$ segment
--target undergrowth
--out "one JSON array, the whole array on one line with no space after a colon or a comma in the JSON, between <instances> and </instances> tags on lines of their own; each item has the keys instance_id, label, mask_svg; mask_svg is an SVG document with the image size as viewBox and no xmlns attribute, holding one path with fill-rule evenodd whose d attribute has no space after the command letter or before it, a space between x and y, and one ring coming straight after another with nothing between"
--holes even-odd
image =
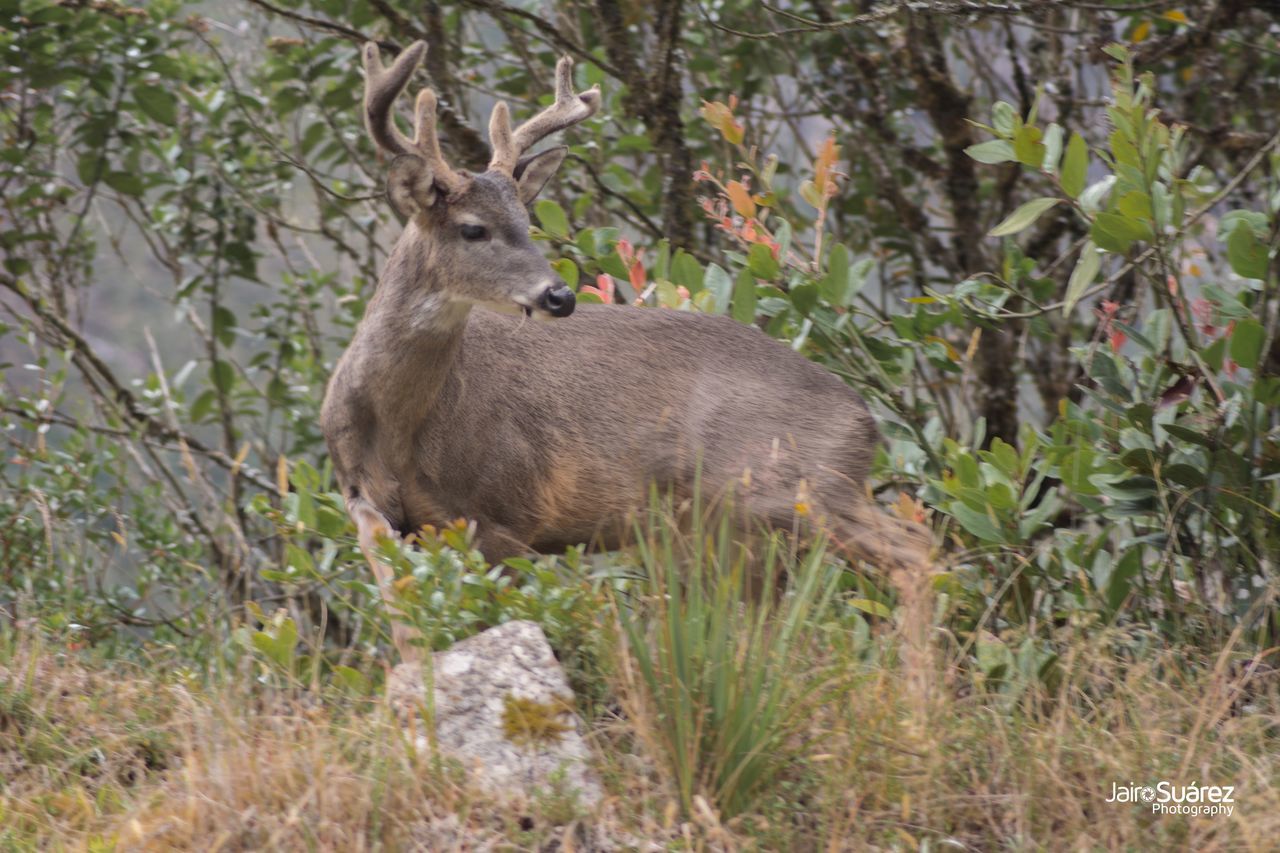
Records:
<instances>
[{"instance_id":1,"label":"undergrowth","mask_svg":"<svg viewBox=\"0 0 1280 853\"><path fill-rule=\"evenodd\" d=\"M704 549L672 533L632 552L637 569L651 569L647 583L601 604L601 695L580 703L607 796L594 812L549 799L505 802L472 790L399 731L375 684L354 686L285 670L266 651L246 651L199 676L174 665L169 650L134 665L55 645L33 624L0 632L0 849L121 849L856 849L1123 848L1268 849L1280 831L1280 770L1274 760L1280 729L1276 678L1256 659L1170 648L1128 663L1117 651L1140 640L1116 628L1084 622L1059 627L1051 667L1012 651L1002 667L973 665L947 632L931 575L897 579L894 611L869 615L865 602L835 590L830 560L778 548L772 558L786 576L769 595L742 595L742 567L714 530ZM1154 815L1146 803L1108 802L1113 786L1154 784L1234 786L1231 815Z\"/></svg>"}]
</instances>

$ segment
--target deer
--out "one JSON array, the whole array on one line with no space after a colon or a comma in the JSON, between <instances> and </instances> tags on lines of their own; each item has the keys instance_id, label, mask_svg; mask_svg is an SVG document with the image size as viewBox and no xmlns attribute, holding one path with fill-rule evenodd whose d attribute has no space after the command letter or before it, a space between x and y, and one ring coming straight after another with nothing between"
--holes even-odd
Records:
<instances>
[{"instance_id":1,"label":"deer","mask_svg":"<svg viewBox=\"0 0 1280 853\"><path fill-rule=\"evenodd\" d=\"M569 56L556 64L554 103L513 130L508 106L499 100L488 123L492 157L484 173L453 169L443 157L436 129L437 94L428 87L416 96L412 140L397 126L394 106L428 48L419 40L384 67L376 43L363 45L365 125L375 145L389 157L386 195L405 222L362 317L327 386L320 421L343 500L392 619L392 644L406 663L421 659L414 632L397 608L393 568L379 557L379 541L465 518L473 524L475 546L490 564L529 553L552 553L586 542L610 550L620 546L635 512L644 511L654 486L678 495L734 487L737 510L769 527L790 528L803 498L810 522L846 555L888 569L921 564L930 542L924 527L889 516L877 506L864 486L880 435L865 401L839 378L754 327L724 316L661 308L581 304L531 239L528 207L562 164L568 149L562 145L531 152L541 141L594 115L602 104L599 87L575 93Z\"/></svg>"}]
</instances>

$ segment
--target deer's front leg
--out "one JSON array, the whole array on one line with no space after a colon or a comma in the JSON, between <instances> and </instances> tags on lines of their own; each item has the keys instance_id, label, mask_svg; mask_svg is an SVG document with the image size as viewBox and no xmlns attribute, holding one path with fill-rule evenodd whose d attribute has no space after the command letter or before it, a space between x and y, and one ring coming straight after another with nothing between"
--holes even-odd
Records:
<instances>
[{"instance_id":1,"label":"deer's front leg","mask_svg":"<svg viewBox=\"0 0 1280 853\"><path fill-rule=\"evenodd\" d=\"M382 598L391 617L393 643L402 661L406 663L417 663L421 660L422 648L415 642L422 636L418 631L406 623L406 615L396 602L395 579L394 569L382 561L378 554L378 537L397 536L388 520L362 497L347 500L347 510L357 527L359 545L376 578Z\"/></svg>"}]
</instances>

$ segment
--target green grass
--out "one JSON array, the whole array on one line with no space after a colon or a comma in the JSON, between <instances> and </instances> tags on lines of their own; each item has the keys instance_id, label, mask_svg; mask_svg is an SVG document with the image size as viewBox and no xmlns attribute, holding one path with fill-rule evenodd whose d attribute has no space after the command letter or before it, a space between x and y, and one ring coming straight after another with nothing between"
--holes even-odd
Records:
<instances>
[{"instance_id":1,"label":"green grass","mask_svg":"<svg viewBox=\"0 0 1280 853\"><path fill-rule=\"evenodd\" d=\"M640 602L618 604L616 610L626 641L617 670L620 695L639 734L670 775L685 813L693 814L696 797L703 797L727 818L749 810L758 794L796 759L796 743L808 719L825 698L823 669L803 666L804 657L818 642L819 629L815 617L828 612L839 580L838 570L827 564L820 544L780 573L784 544L778 535L760 540L755 558L731 536L727 513L712 536L697 520L689 536L678 536L667 523L650 524L635 549L646 580Z\"/></svg>"}]
</instances>

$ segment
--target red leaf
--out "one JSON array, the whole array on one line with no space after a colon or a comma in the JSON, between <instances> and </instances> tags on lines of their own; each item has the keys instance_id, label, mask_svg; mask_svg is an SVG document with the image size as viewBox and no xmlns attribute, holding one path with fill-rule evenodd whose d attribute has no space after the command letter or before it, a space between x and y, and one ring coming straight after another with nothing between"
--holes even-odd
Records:
<instances>
[{"instance_id":1,"label":"red leaf","mask_svg":"<svg viewBox=\"0 0 1280 853\"><path fill-rule=\"evenodd\" d=\"M638 293L644 289L646 279L645 270L641 261L637 258L632 264L629 270L629 280L634 290Z\"/></svg>"}]
</instances>

